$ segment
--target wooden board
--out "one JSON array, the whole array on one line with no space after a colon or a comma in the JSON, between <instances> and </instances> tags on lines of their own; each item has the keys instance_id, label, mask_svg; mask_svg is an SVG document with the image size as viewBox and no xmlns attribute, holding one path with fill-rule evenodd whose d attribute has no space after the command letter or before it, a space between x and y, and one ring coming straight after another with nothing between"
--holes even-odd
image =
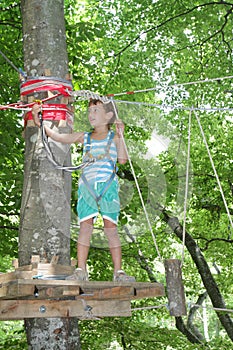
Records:
<instances>
[{"instance_id":1,"label":"wooden board","mask_svg":"<svg viewBox=\"0 0 233 350\"><path fill-rule=\"evenodd\" d=\"M71 275L74 270L74 266L65 266L57 264L57 259L53 258L51 263L46 263L40 262L40 256L33 256L30 265L17 268L12 272L0 274L0 320L12 320L28 318L46 317L77 317L81 319L97 319L105 317L131 316L131 300L157 297L165 295L164 287L161 283L139 282L110 282L94 281L82 282L75 280L66 280L65 277Z\"/></svg>"},{"instance_id":2,"label":"wooden board","mask_svg":"<svg viewBox=\"0 0 233 350\"><path fill-rule=\"evenodd\" d=\"M19 280L9 281L0 285L0 299L15 299L21 298L42 299L71 297L75 297L88 300L113 300L111 299L132 300L162 296L165 294L163 285L158 283L136 282L131 283L127 282L100 282L96 281L82 282L71 280L59 280L25 279L17 279Z\"/></svg>"},{"instance_id":3,"label":"wooden board","mask_svg":"<svg viewBox=\"0 0 233 350\"><path fill-rule=\"evenodd\" d=\"M73 317L77 317L81 319L96 319L104 317L124 317L131 316L131 310L130 301L122 301L118 300L110 301L111 300L103 301L88 301L88 303L82 300L6 300L0 300L0 320L17 320L27 318Z\"/></svg>"}]
</instances>

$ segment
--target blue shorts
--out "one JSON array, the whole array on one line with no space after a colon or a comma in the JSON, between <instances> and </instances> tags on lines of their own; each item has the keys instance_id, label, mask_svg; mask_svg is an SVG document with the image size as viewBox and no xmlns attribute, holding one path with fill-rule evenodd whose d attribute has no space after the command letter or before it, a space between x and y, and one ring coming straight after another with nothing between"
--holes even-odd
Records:
<instances>
[{"instance_id":1,"label":"blue shorts","mask_svg":"<svg viewBox=\"0 0 233 350\"><path fill-rule=\"evenodd\" d=\"M79 220L80 222L84 221L88 219L97 217L99 212L103 218L108 220L116 224L117 224L120 210L119 189L118 181L114 180L112 182L97 204L96 200L95 200L85 184L80 184L78 191L78 200L77 209ZM106 182L99 182L92 185L92 190L96 193L97 197L100 195L103 189L106 185Z\"/></svg>"}]
</instances>

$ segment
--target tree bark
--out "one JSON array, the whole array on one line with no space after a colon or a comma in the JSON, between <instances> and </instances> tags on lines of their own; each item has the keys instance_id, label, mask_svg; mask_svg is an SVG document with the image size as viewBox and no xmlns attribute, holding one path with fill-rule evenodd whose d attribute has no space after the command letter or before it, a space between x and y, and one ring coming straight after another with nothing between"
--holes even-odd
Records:
<instances>
[{"instance_id":1,"label":"tree bark","mask_svg":"<svg viewBox=\"0 0 233 350\"><path fill-rule=\"evenodd\" d=\"M20 220L19 249L19 266L30 265L31 255L40 255L41 259L49 262L54 255L59 255L59 264L68 265L70 261L70 216L71 176L65 172L56 170L48 160L41 141L39 129L32 124L26 124L25 135L25 155L24 182ZM21 7L23 22L24 60L24 69L28 77L32 78L44 76L67 80L68 72L68 60L65 36L64 7L63 0L21 0ZM25 326L29 348L38 350L47 349L61 350L70 349L80 349L80 340L77 319L59 318L36 318L25 320ZM51 147L54 155L59 164L70 164L70 153L67 146L53 143ZM59 122L45 121L62 132L72 132L70 127L66 122L60 129ZM45 92L37 92L33 94L35 99L42 99ZM53 103L61 103L60 96Z\"/></svg>"},{"instance_id":2,"label":"tree bark","mask_svg":"<svg viewBox=\"0 0 233 350\"><path fill-rule=\"evenodd\" d=\"M214 279L212 275L208 265L200 249L193 238L186 231L185 236L185 245L189 252L197 268L207 292L212 302L213 307L218 308L224 308L225 310L226 306L217 284ZM183 240L183 229L177 217L170 217L164 209L162 212L164 221L169 225L172 230L181 241ZM216 311L217 315L221 323L229 337L233 342L233 324L231 319L228 314Z\"/></svg>"}]
</instances>

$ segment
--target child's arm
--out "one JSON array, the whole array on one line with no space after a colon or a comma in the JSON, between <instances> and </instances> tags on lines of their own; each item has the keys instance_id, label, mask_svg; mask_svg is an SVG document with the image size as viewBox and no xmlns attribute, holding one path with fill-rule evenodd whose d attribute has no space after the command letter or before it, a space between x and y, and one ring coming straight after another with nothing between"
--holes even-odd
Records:
<instances>
[{"instance_id":1,"label":"child's arm","mask_svg":"<svg viewBox=\"0 0 233 350\"><path fill-rule=\"evenodd\" d=\"M123 137L124 131L124 124L121 120L117 119L115 123L116 125L116 135L114 139L116 143L117 149L118 161L120 164L124 164L127 162L128 158Z\"/></svg>"},{"instance_id":2,"label":"child's arm","mask_svg":"<svg viewBox=\"0 0 233 350\"><path fill-rule=\"evenodd\" d=\"M82 132L76 132L69 134L60 134L46 126L44 126L47 136L51 138L55 141L60 142L66 144L79 143L83 143L84 133Z\"/></svg>"},{"instance_id":3,"label":"child's arm","mask_svg":"<svg viewBox=\"0 0 233 350\"><path fill-rule=\"evenodd\" d=\"M82 132L76 132L69 134L60 134L51 129L45 125L44 127L46 132L47 136L51 138L55 141L67 144L78 143L83 143L84 133ZM38 115L41 110L41 106L38 104L34 104L32 108L32 113L35 124L39 127L40 125L40 123Z\"/></svg>"}]
</instances>

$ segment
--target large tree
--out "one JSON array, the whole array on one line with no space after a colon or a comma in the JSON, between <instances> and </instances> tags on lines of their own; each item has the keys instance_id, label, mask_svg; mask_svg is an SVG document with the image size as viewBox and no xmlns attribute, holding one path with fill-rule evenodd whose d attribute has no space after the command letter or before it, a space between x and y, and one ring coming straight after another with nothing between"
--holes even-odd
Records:
<instances>
[{"instance_id":1,"label":"large tree","mask_svg":"<svg viewBox=\"0 0 233 350\"><path fill-rule=\"evenodd\" d=\"M70 208L71 176L62 171L55 171L54 167L50 164L41 146L41 138L38 128L27 120L25 127L25 152L24 185L22 196L19 237L19 260L20 266L29 265L33 254L39 255L41 259L50 262L53 256L58 256L59 264L68 265L70 261ZM33 84L37 77L54 80L58 79L58 84L68 80L68 58L67 54L64 15L64 1L51 0L35 1L22 0L21 5L23 28L24 70L27 76L26 81ZM79 348L79 337L77 319L45 319L36 318L25 321L28 343L32 349L64 349ZM69 159L69 152L61 146L53 148L54 155L60 164L66 164ZM26 102L32 102L34 98L41 100L48 96L48 92L39 90L26 95ZM63 132L71 132L67 117L66 122L61 125L53 120L45 121L51 125L57 127ZM63 102L60 96L54 100L58 107Z\"/></svg>"}]
</instances>

